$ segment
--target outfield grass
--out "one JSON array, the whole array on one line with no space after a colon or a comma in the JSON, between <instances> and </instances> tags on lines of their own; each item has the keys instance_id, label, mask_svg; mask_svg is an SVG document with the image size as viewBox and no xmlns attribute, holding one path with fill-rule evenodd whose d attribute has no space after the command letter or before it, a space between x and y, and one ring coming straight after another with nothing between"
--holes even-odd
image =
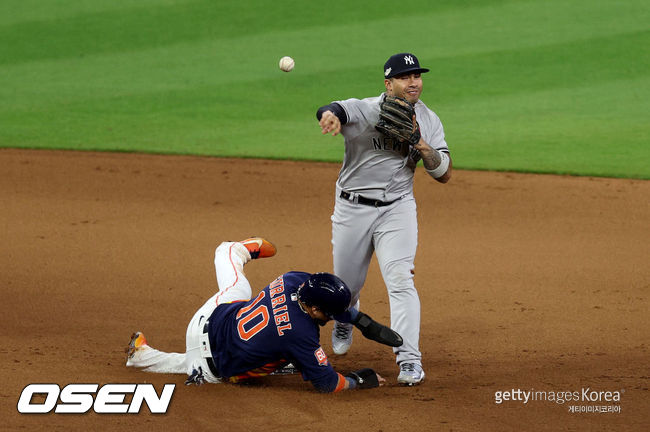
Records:
<instances>
[{"instance_id":1,"label":"outfield grass","mask_svg":"<svg viewBox=\"0 0 650 432\"><path fill-rule=\"evenodd\" d=\"M321 137L314 115L317 107L339 98L376 96L384 89L381 71L385 58L398 51L415 51L423 65L433 70L425 76L423 99L443 120L455 167L641 178L650 179L650 3L638 0L430 1L332 1L324 4L310 1L104 0L3 0L0 4L0 147L133 151L336 161L342 159L342 138ZM296 70L282 73L276 63L284 54L296 58Z\"/></svg>"}]
</instances>

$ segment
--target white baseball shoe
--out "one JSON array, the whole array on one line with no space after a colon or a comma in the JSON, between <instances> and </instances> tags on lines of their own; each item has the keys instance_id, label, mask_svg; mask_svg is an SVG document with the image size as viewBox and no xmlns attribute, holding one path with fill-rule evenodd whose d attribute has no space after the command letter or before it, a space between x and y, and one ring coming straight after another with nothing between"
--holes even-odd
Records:
<instances>
[{"instance_id":1,"label":"white baseball shoe","mask_svg":"<svg viewBox=\"0 0 650 432\"><path fill-rule=\"evenodd\" d=\"M400 372L397 380L399 384L411 386L416 385L422 382L425 378L425 374L423 370L421 365L414 363L408 362L404 362L400 364Z\"/></svg>"},{"instance_id":2,"label":"white baseball shoe","mask_svg":"<svg viewBox=\"0 0 650 432\"><path fill-rule=\"evenodd\" d=\"M351 324L335 322L332 333L332 348L334 353L338 355L342 355L347 353L352 343L353 325Z\"/></svg>"}]
</instances>

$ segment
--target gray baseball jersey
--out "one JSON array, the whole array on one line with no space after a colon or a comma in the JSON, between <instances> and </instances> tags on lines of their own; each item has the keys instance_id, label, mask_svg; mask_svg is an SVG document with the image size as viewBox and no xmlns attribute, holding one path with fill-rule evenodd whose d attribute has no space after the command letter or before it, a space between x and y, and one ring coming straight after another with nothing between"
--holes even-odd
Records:
<instances>
[{"instance_id":1,"label":"gray baseball jersey","mask_svg":"<svg viewBox=\"0 0 650 432\"><path fill-rule=\"evenodd\" d=\"M382 95L377 97L336 101L345 111L347 119L341 130L345 143L344 161L337 182L335 205L332 217L332 234L334 273L347 283L352 293L352 305L357 302L366 278L368 268L373 252L375 252L390 300L391 327L403 336L404 344L395 350L397 363L412 362L421 364L421 354L419 350L420 308L419 296L413 282L414 263L417 246L417 219L416 206L413 194L413 179L417 158L407 144L394 141L377 131L374 127L378 120ZM419 100L415 106L416 116L424 141L436 150L449 152L441 122L437 115ZM383 201L382 206L370 205L362 198Z\"/></svg>"},{"instance_id":2,"label":"gray baseball jersey","mask_svg":"<svg viewBox=\"0 0 650 432\"><path fill-rule=\"evenodd\" d=\"M345 139L345 155L337 184L341 189L351 192L356 192L368 198L386 201L391 201L412 192L415 163L409 156L408 144L394 141L377 131L374 127L379 118L379 104L384 96L383 92L380 96L361 100L355 99L336 101L345 111L348 121L342 128L342 133ZM418 101L415 106L416 116L424 141L436 150L450 152L445 140L443 127L439 117L422 102Z\"/></svg>"}]
</instances>

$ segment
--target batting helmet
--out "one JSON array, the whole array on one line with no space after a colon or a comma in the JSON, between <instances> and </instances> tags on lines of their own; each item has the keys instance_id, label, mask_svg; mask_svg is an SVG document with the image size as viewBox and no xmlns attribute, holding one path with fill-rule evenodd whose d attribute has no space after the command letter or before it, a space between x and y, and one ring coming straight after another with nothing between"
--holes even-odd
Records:
<instances>
[{"instance_id":1,"label":"batting helmet","mask_svg":"<svg viewBox=\"0 0 650 432\"><path fill-rule=\"evenodd\" d=\"M334 275L327 273L314 273L299 288L297 292L299 300L307 306L316 306L326 315L330 318L346 311L350 305L351 297L351 293L348 287L341 279Z\"/></svg>"}]
</instances>

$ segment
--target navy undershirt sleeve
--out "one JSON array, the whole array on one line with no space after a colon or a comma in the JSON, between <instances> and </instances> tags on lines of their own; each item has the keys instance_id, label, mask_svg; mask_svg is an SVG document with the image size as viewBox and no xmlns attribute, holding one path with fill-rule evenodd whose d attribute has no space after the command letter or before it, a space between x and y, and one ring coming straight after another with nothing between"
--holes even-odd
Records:
<instances>
[{"instance_id":1,"label":"navy undershirt sleeve","mask_svg":"<svg viewBox=\"0 0 650 432\"><path fill-rule=\"evenodd\" d=\"M347 124L347 116L342 106L335 102L330 103L330 104L320 107L317 112L317 119L320 121L324 112L328 110L333 112L339 119L342 125Z\"/></svg>"},{"instance_id":2,"label":"navy undershirt sleeve","mask_svg":"<svg viewBox=\"0 0 650 432\"><path fill-rule=\"evenodd\" d=\"M315 389L319 392L324 393L328 393L332 392L336 389L338 382L338 374L335 373L334 375L327 375L318 379L312 380L311 382Z\"/></svg>"}]
</instances>

